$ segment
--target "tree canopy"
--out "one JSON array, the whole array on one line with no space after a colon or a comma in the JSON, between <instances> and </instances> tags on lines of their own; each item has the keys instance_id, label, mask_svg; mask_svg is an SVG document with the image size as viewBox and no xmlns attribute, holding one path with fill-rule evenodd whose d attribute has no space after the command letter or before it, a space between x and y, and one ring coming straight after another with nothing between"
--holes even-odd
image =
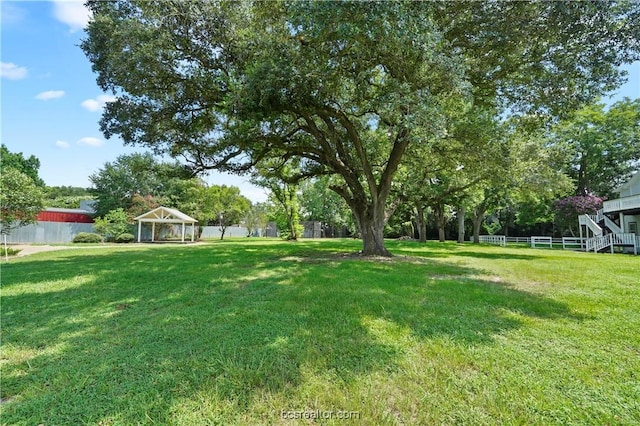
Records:
<instances>
[{"instance_id":1,"label":"tree canopy","mask_svg":"<svg viewBox=\"0 0 640 426\"><path fill-rule=\"evenodd\" d=\"M567 159L565 170L575 183L576 195L585 196L589 194L608 197L614 195L612 191L627 180L640 162L640 99L633 100L626 99L615 103L605 110L605 105L599 102L586 105L553 128L548 141L566 151Z\"/></svg>"},{"instance_id":2,"label":"tree canopy","mask_svg":"<svg viewBox=\"0 0 640 426\"><path fill-rule=\"evenodd\" d=\"M89 179L93 185L90 191L96 199L96 204L95 208L97 216L103 216L110 211L122 208L126 211L141 203L139 197L155 197L158 202L163 202L162 197L171 195L174 191L174 186L181 185L180 181L190 175L184 168L178 164L164 163L157 161L151 153L137 154L121 155L115 161L106 163L101 169L90 175Z\"/></svg>"},{"instance_id":3,"label":"tree canopy","mask_svg":"<svg viewBox=\"0 0 640 426\"><path fill-rule=\"evenodd\" d=\"M344 228L351 228L350 231L353 232L353 222L352 215L344 200L335 193L329 189L332 177L330 176L323 176L323 177L311 179L302 183L300 187L300 198L299 202L304 220L313 221L320 221L323 225L323 236L343 235Z\"/></svg>"},{"instance_id":4,"label":"tree canopy","mask_svg":"<svg viewBox=\"0 0 640 426\"><path fill-rule=\"evenodd\" d=\"M216 225L220 227L221 235L221 239L223 239L227 227L239 223L249 211L251 206L250 200L240 194L240 190L237 186L217 185L208 186L202 182L201 184L190 186L184 195L183 201L177 205L181 210L197 219L201 225Z\"/></svg>"},{"instance_id":5,"label":"tree canopy","mask_svg":"<svg viewBox=\"0 0 640 426\"><path fill-rule=\"evenodd\" d=\"M304 233L304 228L300 221L300 206L298 200L298 196L299 188L297 176L301 175L300 163L296 162L295 164L282 164L278 161L264 161L257 169L251 179L251 182L268 190L270 201L275 205L274 217L279 231L287 240L296 241Z\"/></svg>"},{"instance_id":6,"label":"tree canopy","mask_svg":"<svg viewBox=\"0 0 640 426\"><path fill-rule=\"evenodd\" d=\"M92 1L87 2L94 15L81 46L91 61L100 87L118 97L104 109L100 127L107 138L117 134L127 143L147 146L158 152L184 157L196 172L213 167L243 173L262 160L275 158L300 164L300 177L333 174L339 179L331 188L349 205L363 237L363 253L388 255L383 240L386 207L395 175L409 146L419 144L431 137L442 137L447 114L453 104L469 103L496 110L498 114L525 113L539 117L558 116L618 85L624 77L617 66L638 59L640 5L632 2L320 2Z\"/></svg>"},{"instance_id":7,"label":"tree canopy","mask_svg":"<svg viewBox=\"0 0 640 426\"><path fill-rule=\"evenodd\" d=\"M27 175L11 167L3 167L2 172L0 175L0 224L2 233L9 233L11 229L36 222L36 216L44 209L43 193L42 189Z\"/></svg>"},{"instance_id":8,"label":"tree canopy","mask_svg":"<svg viewBox=\"0 0 640 426\"><path fill-rule=\"evenodd\" d=\"M250 237L254 235L265 235L268 223L268 219L270 204L263 202L261 203L252 203L249 209L246 213L243 220L245 226L247 230L247 236Z\"/></svg>"},{"instance_id":9,"label":"tree canopy","mask_svg":"<svg viewBox=\"0 0 640 426\"><path fill-rule=\"evenodd\" d=\"M40 166L40 160L33 155L25 157L23 153L11 153L3 143L0 147L0 163L3 169L7 168L11 168L22 173L28 177L39 187L44 187L45 185L44 181L39 177L38 173Z\"/></svg>"}]
</instances>

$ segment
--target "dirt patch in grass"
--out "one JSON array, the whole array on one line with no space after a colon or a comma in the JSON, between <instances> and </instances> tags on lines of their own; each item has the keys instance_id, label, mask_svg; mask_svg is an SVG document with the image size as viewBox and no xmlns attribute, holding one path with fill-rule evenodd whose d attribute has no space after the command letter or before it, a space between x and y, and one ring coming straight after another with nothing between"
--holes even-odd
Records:
<instances>
[{"instance_id":1,"label":"dirt patch in grass","mask_svg":"<svg viewBox=\"0 0 640 426\"><path fill-rule=\"evenodd\" d=\"M60 250L75 248L70 246L62 246L40 245L30 245L24 244L26 245L12 245L9 247L21 251L17 255L17 257L21 257L41 252Z\"/></svg>"},{"instance_id":2,"label":"dirt patch in grass","mask_svg":"<svg viewBox=\"0 0 640 426\"><path fill-rule=\"evenodd\" d=\"M380 263L403 263L407 262L412 263L429 263L429 259L422 257L401 255L385 256L372 256L364 255L359 252L353 252L349 253L336 253L330 254L325 257L320 258L326 260L359 260L367 262ZM311 261L319 259L318 255L313 258L310 258Z\"/></svg>"}]
</instances>

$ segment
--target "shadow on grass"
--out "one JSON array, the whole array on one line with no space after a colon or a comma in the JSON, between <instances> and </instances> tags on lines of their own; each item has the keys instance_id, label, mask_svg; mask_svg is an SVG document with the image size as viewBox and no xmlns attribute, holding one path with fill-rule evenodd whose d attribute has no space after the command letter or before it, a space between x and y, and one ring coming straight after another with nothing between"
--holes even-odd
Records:
<instances>
[{"instance_id":1,"label":"shadow on grass","mask_svg":"<svg viewBox=\"0 0 640 426\"><path fill-rule=\"evenodd\" d=\"M247 410L257 395L294 391L309 374L347 383L359 375L395 370L406 348L388 337L401 332L422 340L445 338L466 345L490 345L495 335L522 326L521 317L581 319L572 314L567 306L550 299L469 277L479 271L425 260L377 262L331 258L322 263L304 261L351 245L338 244L327 250L317 250L313 244L251 246L227 243L223 245L159 248L90 254L63 253L54 261L34 260L4 266L2 321L5 365L1 398L13 400L3 406L3 422L10 424L53 424L96 423L105 419L121 423L170 422L174 403L205 392L233 412Z\"/></svg>"},{"instance_id":2,"label":"shadow on grass","mask_svg":"<svg viewBox=\"0 0 640 426\"><path fill-rule=\"evenodd\" d=\"M471 257L487 259L499 259L530 260L534 260L542 257L537 255L521 254L508 253L492 252L482 252L462 251L458 251L452 254L456 256L467 257Z\"/></svg>"},{"instance_id":3,"label":"shadow on grass","mask_svg":"<svg viewBox=\"0 0 640 426\"><path fill-rule=\"evenodd\" d=\"M544 257L541 255L513 253L514 250L504 251L504 248L490 245L477 245L469 243L460 244L449 241L443 243L431 241L426 243L421 243L412 241L392 242L388 246L394 253L431 258L466 257L470 257L486 259L527 260L534 260ZM479 251L470 250L470 248L474 249ZM520 248L529 248L527 247L517 247Z\"/></svg>"}]
</instances>

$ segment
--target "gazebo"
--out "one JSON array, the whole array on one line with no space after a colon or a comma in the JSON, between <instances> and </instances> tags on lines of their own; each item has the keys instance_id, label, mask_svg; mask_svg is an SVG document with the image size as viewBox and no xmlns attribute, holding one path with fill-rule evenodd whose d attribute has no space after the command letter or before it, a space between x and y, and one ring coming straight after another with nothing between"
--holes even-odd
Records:
<instances>
[{"instance_id":1,"label":"gazebo","mask_svg":"<svg viewBox=\"0 0 640 426\"><path fill-rule=\"evenodd\" d=\"M191 242L194 242L195 228L197 220L179 211L179 210L161 206L134 218L135 221L138 221L138 234L137 241L141 242L142 224L145 223L152 223L151 241L154 242L156 223L165 224L182 224L181 235L181 242L185 243L185 225L190 224L192 229L191 236Z\"/></svg>"}]
</instances>

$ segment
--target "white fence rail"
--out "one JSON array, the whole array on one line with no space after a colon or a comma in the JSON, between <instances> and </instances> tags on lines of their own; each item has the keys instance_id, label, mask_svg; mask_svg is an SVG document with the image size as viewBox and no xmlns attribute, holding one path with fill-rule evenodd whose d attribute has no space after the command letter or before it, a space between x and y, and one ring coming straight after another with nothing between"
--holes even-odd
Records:
<instances>
[{"instance_id":1,"label":"white fence rail","mask_svg":"<svg viewBox=\"0 0 640 426\"><path fill-rule=\"evenodd\" d=\"M552 237L536 236L532 236L531 239L531 248L537 248L537 246L544 246L549 248L553 248L553 241Z\"/></svg>"},{"instance_id":2,"label":"white fence rail","mask_svg":"<svg viewBox=\"0 0 640 426\"><path fill-rule=\"evenodd\" d=\"M562 243L563 249L584 249L585 247L587 238L573 237L563 237L562 239Z\"/></svg>"},{"instance_id":3,"label":"white fence rail","mask_svg":"<svg viewBox=\"0 0 640 426\"><path fill-rule=\"evenodd\" d=\"M479 238L479 242L482 243L498 245L502 246L506 246L506 237L503 235L480 235Z\"/></svg>"},{"instance_id":4,"label":"white fence rail","mask_svg":"<svg viewBox=\"0 0 640 426\"><path fill-rule=\"evenodd\" d=\"M531 240L531 238L529 237L506 237L506 242L509 243L524 243L528 245L530 244Z\"/></svg>"},{"instance_id":5,"label":"white fence rail","mask_svg":"<svg viewBox=\"0 0 640 426\"><path fill-rule=\"evenodd\" d=\"M550 248L562 246L563 249L570 250L600 251L606 248L610 248L613 254L614 246L625 247L632 250L635 255L640 251L640 236L629 233L619 233L617 234L597 235L591 238L570 237L556 238L545 236L519 237L507 237L500 235L480 235L480 243L494 244L504 246L508 243L526 243L532 248Z\"/></svg>"}]
</instances>

